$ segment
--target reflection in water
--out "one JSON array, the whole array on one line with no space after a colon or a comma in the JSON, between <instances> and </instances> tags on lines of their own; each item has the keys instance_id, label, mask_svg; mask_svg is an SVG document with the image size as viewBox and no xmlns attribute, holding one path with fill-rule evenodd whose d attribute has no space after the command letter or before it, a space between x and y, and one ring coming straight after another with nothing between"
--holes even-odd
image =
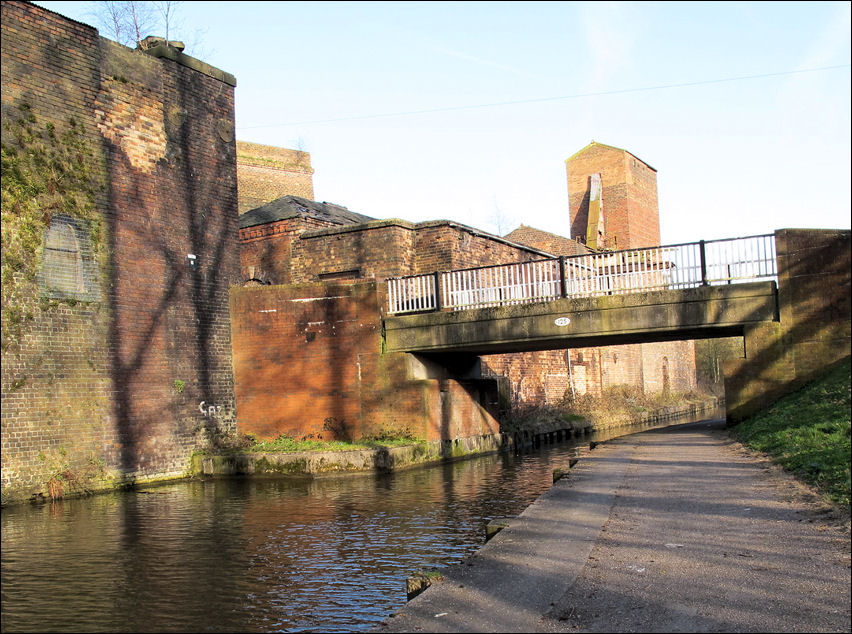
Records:
<instances>
[{"instance_id":1,"label":"reflection in water","mask_svg":"<svg viewBox=\"0 0 852 634\"><path fill-rule=\"evenodd\" d=\"M2 631L354 631L366 630L405 602L405 578L418 569L440 568L458 562L483 544L485 523L496 517L518 514L552 484L552 467L562 465L576 449L567 442L518 456L501 454L387 475L370 475L309 480L225 480L177 483L143 492L111 494L41 506L13 507L2 512Z\"/></svg>"}]
</instances>

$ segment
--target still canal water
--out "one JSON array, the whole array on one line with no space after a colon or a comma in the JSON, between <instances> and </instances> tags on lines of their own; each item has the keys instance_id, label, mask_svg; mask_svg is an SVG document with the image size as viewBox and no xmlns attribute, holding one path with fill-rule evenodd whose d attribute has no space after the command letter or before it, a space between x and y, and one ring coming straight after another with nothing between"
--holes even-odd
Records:
<instances>
[{"instance_id":1,"label":"still canal water","mask_svg":"<svg viewBox=\"0 0 852 634\"><path fill-rule=\"evenodd\" d=\"M13 507L2 511L2 630L10 632L135 632L364 631L406 603L405 578L418 569L441 568L458 562L483 545L485 524L492 518L518 514L552 484L552 468L564 465L577 449L569 442L517 455L494 455L392 474L306 480L222 480L173 484L140 492L116 493L37 506Z\"/></svg>"}]
</instances>

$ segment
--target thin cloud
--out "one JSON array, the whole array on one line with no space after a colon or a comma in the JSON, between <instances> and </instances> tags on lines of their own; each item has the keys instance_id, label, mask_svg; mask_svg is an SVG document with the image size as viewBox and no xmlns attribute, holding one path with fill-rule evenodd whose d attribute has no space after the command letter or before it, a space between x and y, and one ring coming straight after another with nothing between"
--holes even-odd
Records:
<instances>
[{"instance_id":1,"label":"thin cloud","mask_svg":"<svg viewBox=\"0 0 852 634\"><path fill-rule=\"evenodd\" d=\"M423 45L429 50L455 58L477 64L494 68L521 76L538 79L545 79L542 77L528 72L524 70L490 60L482 58L460 51L430 44L424 42Z\"/></svg>"}]
</instances>

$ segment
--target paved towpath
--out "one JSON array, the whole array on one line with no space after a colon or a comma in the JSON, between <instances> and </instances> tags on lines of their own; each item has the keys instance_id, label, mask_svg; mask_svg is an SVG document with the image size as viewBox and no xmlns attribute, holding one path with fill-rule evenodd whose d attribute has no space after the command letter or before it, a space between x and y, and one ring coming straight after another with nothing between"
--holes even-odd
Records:
<instances>
[{"instance_id":1,"label":"paved towpath","mask_svg":"<svg viewBox=\"0 0 852 634\"><path fill-rule=\"evenodd\" d=\"M728 439L723 421L706 421L622 437L589 451L566 479L560 480L510 525L464 563L449 570L444 578L375 629L381 632L743 632L850 632L850 539L848 519L839 520L791 478Z\"/></svg>"}]
</instances>

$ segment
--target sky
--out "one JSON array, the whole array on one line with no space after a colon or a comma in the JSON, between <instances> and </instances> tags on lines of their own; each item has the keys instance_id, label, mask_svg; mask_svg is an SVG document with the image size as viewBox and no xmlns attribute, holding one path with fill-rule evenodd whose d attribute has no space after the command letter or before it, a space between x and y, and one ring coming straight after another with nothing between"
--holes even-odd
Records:
<instances>
[{"instance_id":1,"label":"sky","mask_svg":"<svg viewBox=\"0 0 852 634\"><path fill-rule=\"evenodd\" d=\"M369 2L241 2L181 2L169 36L187 43L185 52L237 76L235 99L237 139L311 152L316 200L332 202L373 217L416 221L448 219L502 235L522 224L570 236L565 160L593 141L626 149L657 170L662 244L769 233L780 228L850 228L850 56L850 3L844 2L592 2ZM92 2L36 2L63 15L96 26Z\"/></svg>"}]
</instances>

